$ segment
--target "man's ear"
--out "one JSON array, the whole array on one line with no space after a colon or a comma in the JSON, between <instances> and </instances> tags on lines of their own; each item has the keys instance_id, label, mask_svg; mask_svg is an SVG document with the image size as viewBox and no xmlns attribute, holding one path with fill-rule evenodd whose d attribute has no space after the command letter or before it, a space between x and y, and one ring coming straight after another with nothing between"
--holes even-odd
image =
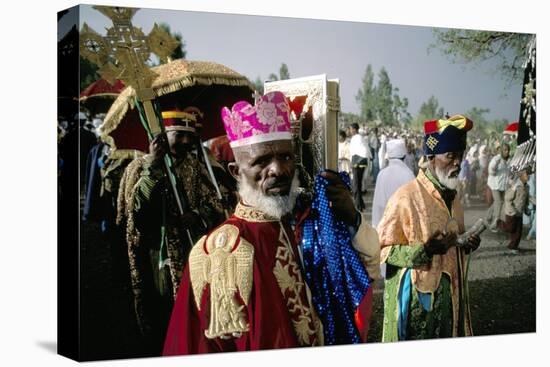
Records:
<instances>
[{"instance_id":1,"label":"man's ear","mask_svg":"<svg viewBox=\"0 0 550 367\"><path fill-rule=\"evenodd\" d=\"M237 163L236 162L232 162L228 164L228 168L229 172L234 179L238 182L240 182L240 176L239 167Z\"/></svg>"}]
</instances>

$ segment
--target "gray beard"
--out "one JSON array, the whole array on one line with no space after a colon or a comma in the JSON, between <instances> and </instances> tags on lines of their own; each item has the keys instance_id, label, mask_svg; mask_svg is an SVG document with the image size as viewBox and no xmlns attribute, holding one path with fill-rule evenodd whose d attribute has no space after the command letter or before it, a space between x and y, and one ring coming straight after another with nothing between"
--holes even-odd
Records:
<instances>
[{"instance_id":1,"label":"gray beard","mask_svg":"<svg viewBox=\"0 0 550 367\"><path fill-rule=\"evenodd\" d=\"M238 185L238 190L240 197L244 204L251 206L273 218L280 219L285 215L292 212L295 206L297 197L299 193L299 182L297 172L296 172L293 178L289 194L282 196L273 196L265 195L259 190L254 189L246 180L243 176Z\"/></svg>"},{"instance_id":2,"label":"gray beard","mask_svg":"<svg viewBox=\"0 0 550 367\"><path fill-rule=\"evenodd\" d=\"M458 176L453 178L448 177L446 173L442 170L437 167L435 167L435 175L438 180L440 184L449 189L454 190L457 188L459 181Z\"/></svg>"}]
</instances>

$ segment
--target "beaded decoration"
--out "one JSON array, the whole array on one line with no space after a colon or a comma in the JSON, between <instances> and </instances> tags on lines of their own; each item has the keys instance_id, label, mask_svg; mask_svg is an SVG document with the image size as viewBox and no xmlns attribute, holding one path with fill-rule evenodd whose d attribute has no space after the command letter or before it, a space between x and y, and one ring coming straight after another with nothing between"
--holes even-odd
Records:
<instances>
[{"instance_id":1,"label":"beaded decoration","mask_svg":"<svg viewBox=\"0 0 550 367\"><path fill-rule=\"evenodd\" d=\"M347 225L343 222L336 219L329 204L326 192L328 185L328 180L318 174L315 180L315 193L311 209L311 214L304 222L302 242L306 279L311 291L313 302L323 325L325 345L361 343L359 332L354 321L355 312L370 285L367 272L357 252L353 249L350 233ZM342 172L338 174L349 190L350 180L348 173Z\"/></svg>"}]
</instances>

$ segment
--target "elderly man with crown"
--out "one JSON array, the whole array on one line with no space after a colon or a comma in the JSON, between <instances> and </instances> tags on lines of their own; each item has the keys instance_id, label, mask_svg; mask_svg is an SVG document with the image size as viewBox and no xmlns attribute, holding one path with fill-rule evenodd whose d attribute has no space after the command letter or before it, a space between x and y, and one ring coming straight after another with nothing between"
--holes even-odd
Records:
<instances>
[{"instance_id":1,"label":"elderly man with crown","mask_svg":"<svg viewBox=\"0 0 550 367\"><path fill-rule=\"evenodd\" d=\"M387 263L384 296L383 342L472 335L466 280L466 255L479 247L480 239L478 235L470 235L463 246L457 246L457 236L464 232L464 212L455 190L458 184L458 176L466 144L466 133L473 127L473 122L460 114L446 119L427 121L424 125L424 161L416 179L399 188L390 198L378 227L382 263Z\"/></svg>"},{"instance_id":2,"label":"elderly man with crown","mask_svg":"<svg viewBox=\"0 0 550 367\"><path fill-rule=\"evenodd\" d=\"M128 251L132 286L136 316L141 333L148 341L152 354L157 355L161 352L170 314L182 276L182 270L194 241L224 220L223 209L206 169L194 153L197 146L197 128L196 109L187 109L183 111L175 109L163 111L162 116L166 133L155 136L150 145L150 153L131 162L125 171L120 185L118 202L119 218L126 217ZM173 160L176 180L187 200L188 212L181 216L175 204L163 166L163 158L165 154L170 154ZM187 235L188 230L192 239Z\"/></svg>"},{"instance_id":3,"label":"elderly man with crown","mask_svg":"<svg viewBox=\"0 0 550 367\"><path fill-rule=\"evenodd\" d=\"M344 320L336 311L325 325L319 315L327 315L326 305L333 310L336 303L314 304L315 294L305 280L314 278L311 267L303 266L309 256L304 250L306 222L313 223L311 205L302 199L294 162L288 100L281 92L271 92L260 98L254 107L245 101L236 103L231 110L223 108L222 116L236 161L229 165L230 171L237 181L240 201L231 217L197 242L191 251L173 311L164 346L164 355L173 355L313 346L326 344L327 327L337 331L330 336L342 335L340 327L345 322L356 335L360 334L369 315L364 304L370 300L365 288L347 310L352 315ZM314 212L326 219L333 214L336 221L351 231L349 257L357 257L363 274L368 273L369 280L379 278L379 246L376 232L354 207L349 189L334 172L324 171L319 177L326 181L326 196L331 203ZM344 340L337 337L331 341L338 344ZM345 269L338 269L341 275Z\"/></svg>"}]
</instances>

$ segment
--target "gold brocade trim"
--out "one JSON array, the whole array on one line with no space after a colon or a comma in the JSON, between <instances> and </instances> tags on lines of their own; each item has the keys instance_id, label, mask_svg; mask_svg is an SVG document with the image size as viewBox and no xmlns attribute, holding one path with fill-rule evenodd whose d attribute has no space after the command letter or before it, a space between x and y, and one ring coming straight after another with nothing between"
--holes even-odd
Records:
<instances>
[{"instance_id":1,"label":"gold brocade trim","mask_svg":"<svg viewBox=\"0 0 550 367\"><path fill-rule=\"evenodd\" d=\"M143 152L138 150L124 149L114 149L109 153L108 157L111 159L133 159L143 157L146 153Z\"/></svg>"},{"instance_id":2,"label":"gold brocade trim","mask_svg":"<svg viewBox=\"0 0 550 367\"><path fill-rule=\"evenodd\" d=\"M313 317L312 309L309 304L304 304L301 297L303 289L306 285L302 278L300 269L293 256L292 250L285 236L283 227L281 226L279 241L282 245L277 248L276 255L276 262L273 271L274 274L283 296L287 302L287 307L290 314L299 344L303 346L319 345L320 341L318 337L318 333L320 326L320 322L314 322Z\"/></svg>"},{"instance_id":3,"label":"gold brocade trim","mask_svg":"<svg viewBox=\"0 0 550 367\"><path fill-rule=\"evenodd\" d=\"M201 306L201 300L204 288L208 284L210 288L210 315L209 326L204 335L210 339L219 337L223 338L238 337L244 332L249 331L249 325L247 321L245 309L247 305L252 288L253 278L253 263L254 249L252 245L241 237L236 249L232 250L239 237L239 231L237 227L229 224L225 224L212 232L208 237L202 237L192 249L189 258L190 280L196 306L200 312ZM245 305L240 304L236 296L237 290Z\"/></svg>"},{"instance_id":4,"label":"gold brocade trim","mask_svg":"<svg viewBox=\"0 0 550 367\"><path fill-rule=\"evenodd\" d=\"M458 309L459 311L459 304L458 306L459 301L457 291L454 284L452 275L446 271L441 271L441 275L446 274L449 278L449 282L451 295L452 317L452 336L457 338L458 334L458 326L459 314Z\"/></svg>"},{"instance_id":5,"label":"gold brocade trim","mask_svg":"<svg viewBox=\"0 0 550 367\"><path fill-rule=\"evenodd\" d=\"M133 194L135 186L139 180L145 159L145 155L133 160L125 169L120 182L117 200L117 218L116 220L117 224L121 224L124 219L128 219L127 230L127 238L134 237L133 233L135 229L132 212L133 206ZM138 243L135 241L129 241L129 244Z\"/></svg>"},{"instance_id":6,"label":"gold brocade trim","mask_svg":"<svg viewBox=\"0 0 550 367\"><path fill-rule=\"evenodd\" d=\"M234 214L236 217L250 222L269 222L278 221L278 219L270 216L263 212L253 207L247 206L239 202L236 207Z\"/></svg>"}]
</instances>

